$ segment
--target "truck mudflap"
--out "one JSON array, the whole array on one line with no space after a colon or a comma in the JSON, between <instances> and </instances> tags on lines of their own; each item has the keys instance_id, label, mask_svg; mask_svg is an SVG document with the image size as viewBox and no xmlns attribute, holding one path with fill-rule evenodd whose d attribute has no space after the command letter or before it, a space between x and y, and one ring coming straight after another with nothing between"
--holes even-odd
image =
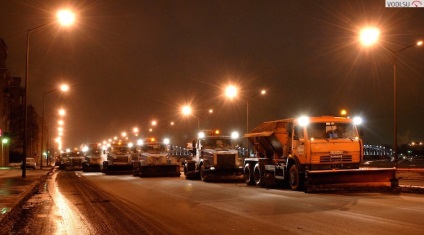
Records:
<instances>
[{"instance_id":1,"label":"truck mudflap","mask_svg":"<svg viewBox=\"0 0 424 235\"><path fill-rule=\"evenodd\" d=\"M149 165L145 166L140 166L140 172L139 176L142 177L179 177L181 173L180 172L180 166L178 165Z\"/></svg>"},{"instance_id":2,"label":"truck mudflap","mask_svg":"<svg viewBox=\"0 0 424 235\"><path fill-rule=\"evenodd\" d=\"M307 171L305 181L305 192L322 191L334 191L341 190L345 191L356 190L373 190L377 189L388 190L397 188L398 184L398 180L396 177L396 168L365 168L367 169L325 170Z\"/></svg>"}]
</instances>

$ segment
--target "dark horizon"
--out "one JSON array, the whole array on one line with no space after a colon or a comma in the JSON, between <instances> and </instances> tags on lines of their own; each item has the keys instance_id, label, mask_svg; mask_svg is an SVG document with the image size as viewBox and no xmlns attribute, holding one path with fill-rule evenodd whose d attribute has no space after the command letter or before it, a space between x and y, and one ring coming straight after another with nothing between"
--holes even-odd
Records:
<instances>
[{"instance_id":1,"label":"dark horizon","mask_svg":"<svg viewBox=\"0 0 424 235\"><path fill-rule=\"evenodd\" d=\"M341 109L347 109L350 116L361 115L364 120L364 143L393 145L393 57L387 49L397 50L424 38L422 27L424 17L422 8L385 8L385 1L314 1L310 0L285 2L275 1L135 1L95 1L76 2L72 7L77 13L77 24L68 29L60 28L53 23L30 34L29 90L28 103L34 105L40 114L42 107L42 93L66 82L72 87L68 94L50 94L46 100L46 116L50 129L54 129L55 110L62 106L68 111L65 118L64 147L76 147L83 143L93 143L117 136L123 131L130 132L136 125L145 137L153 135L160 139L166 137L182 146L197 133L198 117L201 129L219 129L229 134L233 131L246 132L246 100L262 89L267 89L267 96L257 96L249 102L249 130L263 122L305 115L313 116L338 115ZM411 47L398 54L397 75L398 121L398 144L424 140L423 104L424 98L421 94L424 87L424 47ZM52 21L55 12L65 1L5 1L0 8L0 16L4 23L0 25L0 35L9 47L6 65L12 76L25 77L25 55L27 30ZM358 30L367 25L378 26L382 32L380 44L366 49L358 43ZM241 88L241 95L231 102L223 96L223 86L234 84ZM191 104L197 117L181 117L180 106ZM153 133L148 132L149 124L154 118L159 122ZM207 112L212 107L213 115ZM168 124L175 121L174 127Z\"/></svg>"}]
</instances>

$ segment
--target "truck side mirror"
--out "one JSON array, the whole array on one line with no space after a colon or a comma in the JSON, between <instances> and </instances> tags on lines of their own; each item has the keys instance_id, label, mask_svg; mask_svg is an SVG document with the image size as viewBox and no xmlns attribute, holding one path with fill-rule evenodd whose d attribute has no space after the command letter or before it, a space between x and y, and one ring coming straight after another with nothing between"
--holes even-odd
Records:
<instances>
[{"instance_id":1,"label":"truck side mirror","mask_svg":"<svg viewBox=\"0 0 424 235\"><path fill-rule=\"evenodd\" d=\"M288 125L287 126L286 129L289 137L291 138L292 136L293 124L294 123L290 122L286 124Z\"/></svg>"},{"instance_id":2,"label":"truck side mirror","mask_svg":"<svg viewBox=\"0 0 424 235\"><path fill-rule=\"evenodd\" d=\"M363 128L361 127L358 128L359 136L362 137L363 137Z\"/></svg>"}]
</instances>

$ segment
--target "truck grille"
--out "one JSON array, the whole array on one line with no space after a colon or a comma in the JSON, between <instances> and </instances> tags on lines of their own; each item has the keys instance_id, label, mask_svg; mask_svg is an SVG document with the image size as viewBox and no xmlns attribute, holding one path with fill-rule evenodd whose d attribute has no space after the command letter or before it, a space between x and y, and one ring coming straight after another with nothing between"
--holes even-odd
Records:
<instances>
[{"instance_id":1,"label":"truck grille","mask_svg":"<svg viewBox=\"0 0 424 235\"><path fill-rule=\"evenodd\" d=\"M352 156L350 155L339 155L335 156L320 156L320 163L339 163L348 162L352 162Z\"/></svg>"},{"instance_id":2,"label":"truck grille","mask_svg":"<svg viewBox=\"0 0 424 235\"><path fill-rule=\"evenodd\" d=\"M130 158L127 156L117 156L115 160L114 158L114 162L127 163L130 161L128 159Z\"/></svg>"},{"instance_id":3,"label":"truck grille","mask_svg":"<svg viewBox=\"0 0 424 235\"><path fill-rule=\"evenodd\" d=\"M90 159L89 163L92 164L100 164L101 160L100 158L90 158Z\"/></svg>"},{"instance_id":4,"label":"truck grille","mask_svg":"<svg viewBox=\"0 0 424 235\"><path fill-rule=\"evenodd\" d=\"M217 154L217 166L226 167L235 167L235 160L236 154Z\"/></svg>"},{"instance_id":5,"label":"truck grille","mask_svg":"<svg viewBox=\"0 0 424 235\"><path fill-rule=\"evenodd\" d=\"M70 163L71 161L71 165L72 164L78 165L82 163L82 160L80 159L71 159Z\"/></svg>"}]
</instances>

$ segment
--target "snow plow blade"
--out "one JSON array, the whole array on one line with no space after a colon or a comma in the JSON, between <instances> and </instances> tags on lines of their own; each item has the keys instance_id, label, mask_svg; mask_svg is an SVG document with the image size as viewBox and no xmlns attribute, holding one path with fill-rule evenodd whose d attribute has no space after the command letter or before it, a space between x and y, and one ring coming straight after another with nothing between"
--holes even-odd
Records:
<instances>
[{"instance_id":1,"label":"snow plow blade","mask_svg":"<svg viewBox=\"0 0 424 235\"><path fill-rule=\"evenodd\" d=\"M326 170L312 171L307 171L307 176L305 180L305 192L324 191L340 191L375 190L388 190L395 189L398 185L398 180L396 177L396 168L368 168L366 169Z\"/></svg>"},{"instance_id":2,"label":"snow plow blade","mask_svg":"<svg viewBox=\"0 0 424 235\"><path fill-rule=\"evenodd\" d=\"M179 177L180 175L180 166L178 165L153 165L151 166L140 166L140 177Z\"/></svg>"},{"instance_id":3,"label":"snow plow blade","mask_svg":"<svg viewBox=\"0 0 424 235\"><path fill-rule=\"evenodd\" d=\"M110 165L105 168L104 167L102 172L107 175L117 175L130 174L132 173L132 169L131 165Z\"/></svg>"}]
</instances>

